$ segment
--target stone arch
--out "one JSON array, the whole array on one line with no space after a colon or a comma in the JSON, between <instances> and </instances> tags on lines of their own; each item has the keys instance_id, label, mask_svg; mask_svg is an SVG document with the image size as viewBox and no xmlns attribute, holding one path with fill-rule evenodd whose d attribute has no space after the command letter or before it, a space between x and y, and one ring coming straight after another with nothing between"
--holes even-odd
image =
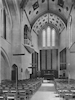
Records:
<instances>
[{"instance_id":1,"label":"stone arch","mask_svg":"<svg viewBox=\"0 0 75 100\"><path fill-rule=\"evenodd\" d=\"M10 62L7 54L3 48L2 47L0 51L1 53L1 63L0 72L1 70L0 75L0 81L3 80L10 79L10 73L11 75L10 70Z\"/></svg>"}]
</instances>

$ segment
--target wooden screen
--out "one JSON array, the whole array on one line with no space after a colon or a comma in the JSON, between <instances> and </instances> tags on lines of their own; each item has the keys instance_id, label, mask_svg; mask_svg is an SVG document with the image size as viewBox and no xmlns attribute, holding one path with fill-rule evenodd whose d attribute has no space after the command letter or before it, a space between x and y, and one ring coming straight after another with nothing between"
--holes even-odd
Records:
<instances>
[{"instance_id":1,"label":"wooden screen","mask_svg":"<svg viewBox=\"0 0 75 100\"><path fill-rule=\"evenodd\" d=\"M41 57L40 61L41 63L40 62L41 68L41 70L45 70L46 68L46 54L45 50L41 50L40 53L40 59Z\"/></svg>"},{"instance_id":2,"label":"wooden screen","mask_svg":"<svg viewBox=\"0 0 75 100\"><path fill-rule=\"evenodd\" d=\"M48 50L40 50L40 66L41 70L58 70L58 50L56 49L51 49L53 50L50 49Z\"/></svg>"},{"instance_id":3,"label":"wooden screen","mask_svg":"<svg viewBox=\"0 0 75 100\"><path fill-rule=\"evenodd\" d=\"M35 51L32 55L32 67L36 67L34 68L32 68L32 75L33 73L35 78L36 74L36 73L38 69L38 53L36 52Z\"/></svg>"},{"instance_id":4,"label":"wooden screen","mask_svg":"<svg viewBox=\"0 0 75 100\"><path fill-rule=\"evenodd\" d=\"M47 70L51 70L51 50L47 50L47 60L46 58L47 62Z\"/></svg>"},{"instance_id":5,"label":"wooden screen","mask_svg":"<svg viewBox=\"0 0 75 100\"><path fill-rule=\"evenodd\" d=\"M54 49L52 51L52 69L55 70L58 68L58 50Z\"/></svg>"},{"instance_id":6,"label":"wooden screen","mask_svg":"<svg viewBox=\"0 0 75 100\"><path fill-rule=\"evenodd\" d=\"M60 70L66 70L66 49L67 48L63 49L60 53Z\"/></svg>"}]
</instances>

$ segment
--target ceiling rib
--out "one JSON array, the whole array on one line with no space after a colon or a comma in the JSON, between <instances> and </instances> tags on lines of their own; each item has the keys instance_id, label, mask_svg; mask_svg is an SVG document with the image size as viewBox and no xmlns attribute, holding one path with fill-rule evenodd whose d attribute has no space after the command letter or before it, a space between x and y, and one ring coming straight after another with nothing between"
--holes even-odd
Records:
<instances>
[{"instance_id":1,"label":"ceiling rib","mask_svg":"<svg viewBox=\"0 0 75 100\"><path fill-rule=\"evenodd\" d=\"M38 35L34 29L33 28L33 32L37 35Z\"/></svg>"},{"instance_id":2,"label":"ceiling rib","mask_svg":"<svg viewBox=\"0 0 75 100\"><path fill-rule=\"evenodd\" d=\"M51 13L47 13L45 14L38 19L37 20L34 24L32 28L32 30L36 30L34 31L38 34L41 29L41 28L47 24L47 23L50 24L51 24L56 27L59 33L61 33L66 27L66 26L62 19L56 15ZM42 27L41 27L41 26L42 26Z\"/></svg>"},{"instance_id":3,"label":"ceiling rib","mask_svg":"<svg viewBox=\"0 0 75 100\"><path fill-rule=\"evenodd\" d=\"M25 14L27 18L30 25L31 27L31 24L27 14L25 8L24 10Z\"/></svg>"}]
</instances>

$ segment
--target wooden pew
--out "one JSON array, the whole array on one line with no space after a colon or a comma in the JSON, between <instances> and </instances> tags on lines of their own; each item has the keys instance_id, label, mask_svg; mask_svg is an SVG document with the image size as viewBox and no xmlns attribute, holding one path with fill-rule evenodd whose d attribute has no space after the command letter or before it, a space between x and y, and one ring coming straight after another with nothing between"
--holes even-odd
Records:
<instances>
[{"instance_id":1,"label":"wooden pew","mask_svg":"<svg viewBox=\"0 0 75 100\"><path fill-rule=\"evenodd\" d=\"M60 95L60 97L62 97L66 100L75 100L75 83L74 85L75 81L74 80L70 80L70 83L68 85L67 82L65 82L61 79L62 80L56 80L55 85L56 90Z\"/></svg>"},{"instance_id":2,"label":"wooden pew","mask_svg":"<svg viewBox=\"0 0 75 100\"><path fill-rule=\"evenodd\" d=\"M0 93L0 100L6 100L6 95L2 93Z\"/></svg>"},{"instance_id":3,"label":"wooden pew","mask_svg":"<svg viewBox=\"0 0 75 100\"><path fill-rule=\"evenodd\" d=\"M43 79L29 79L25 80L18 80L18 85L16 90L16 83L9 80L8 82L8 80L2 81L2 84L0 86L0 90L1 88L0 92L4 93L0 96L3 100L5 100L4 94L5 95L6 95L7 100L10 100L8 99L13 100L11 99L16 100L17 97L18 99L19 100L20 100L20 98L24 99L25 100L30 98L30 96L34 94L38 89L41 85L43 81Z\"/></svg>"}]
</instances>

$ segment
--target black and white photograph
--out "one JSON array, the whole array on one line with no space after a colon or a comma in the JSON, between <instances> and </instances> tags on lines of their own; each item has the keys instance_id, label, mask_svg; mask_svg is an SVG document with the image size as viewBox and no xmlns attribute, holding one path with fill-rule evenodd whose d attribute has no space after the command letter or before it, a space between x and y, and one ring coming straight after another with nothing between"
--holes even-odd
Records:
<instances>
[{"instance_id":1,"label":"black and white photograph","mask_svg":"<svg viewBox=\"0 0 75 100\"><path fill-rule=\"evenodd\" d=\"M0 100L75 100L75 0L0 0Z\"/></svg>"}]
</instances>

